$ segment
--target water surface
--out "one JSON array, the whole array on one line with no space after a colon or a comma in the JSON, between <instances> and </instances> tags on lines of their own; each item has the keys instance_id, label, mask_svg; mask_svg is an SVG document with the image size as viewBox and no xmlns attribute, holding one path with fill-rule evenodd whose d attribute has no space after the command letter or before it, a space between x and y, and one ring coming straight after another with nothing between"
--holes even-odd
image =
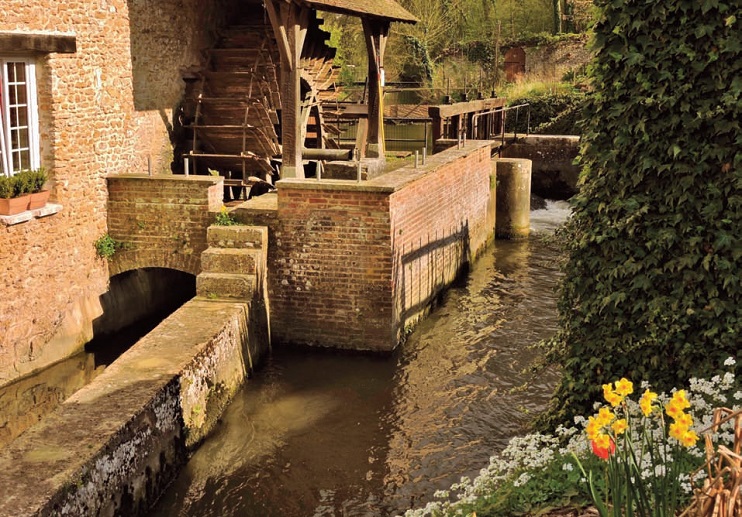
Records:
<instances>
[{"instance_id":1,"label":"water surface","mask_svg":"<svg viewBox=\"0 0 742 517\"><path fill-rule=\"evenodd\" d=\"M440 305L393 355L384 357L276 347L264 366L238 395L215 432L197 451L157 508L153 515L214 516L310 516L314 517L394 515L425 504L436 490L448 487L463 475L474 476L512 436L522 432L534 414L543 408L558 377L551 371L534 376L524 372L538 353L531 346L552 334L556 328L555 287L558 280L558 252L540 237L521 242L499 241L476 262L466 278L447 292ZM546 210L532 212L532 229L548 233L568 214L566 203L549 203Z\"/></svg>"}]
</instances>

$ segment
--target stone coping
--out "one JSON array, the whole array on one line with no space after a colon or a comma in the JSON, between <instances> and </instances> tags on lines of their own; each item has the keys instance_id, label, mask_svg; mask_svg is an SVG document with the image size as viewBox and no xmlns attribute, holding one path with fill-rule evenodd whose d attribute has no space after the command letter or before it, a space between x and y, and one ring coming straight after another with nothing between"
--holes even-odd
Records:
<instances>
[{"instance_id":1,"label":"stone coping","mask_svg":"<svg viewBox=\"0 0 742 517\"><path fill-rule=\"evenodd\" d=\"M213 380L194 377L194 372L202 371L204 365L220 361L213 342L236 319L245 318L247 303L208 300L196 298L188 302L132 347L89 384L69 398L56 410L0 451L0 516L50 515L81 500L107 499L99 494L106 489L119 496L116 483L130 484L131 480L125 479L127 468L141 460L142 444L164 430L186 435L193 430L182 428L184 390L191 389L200 382L205 384ZM98 513L88 505L83 513L71 513L77 515ZM245 369L244 365L230 365Z\"/></svg>"},{"instance_id":2,"label":"stone coping","mask_svg":"<svg viewBox=\"0 0 742 517\"><path fill-rule=\"evenodd\" d=\"M354 180L282 179L276 183L277 189L286 188L297 190L329 190L386 193L390 194L396 192L434 172L443 165L463 158L482 148L491 148L492 141L476 140L468 140L460 149L455 146L433 155L427 156L425 166L420 162L417 168L412 163L380 175L372 179L359 182Z\"/></svg>"},{"instance_id":3,"label":"stone coping","mask_svg":"<svg viewBox=\"0 0 742 517\"><path fill-rule=\"evenodd\" d=\"M521 133L517 134L517 140L515 133L506 133L505 138L508 144L513 143L512 140L515 139L517 143L527 144L532 143L550 143L559 144L566 141L569 142L579 142L581 137L578 135L560 135L538 134L534 134L532 133L527 135Z\"/></svg>"},{"instance_id":4,"label":"stone coping","mask_svg":"<svg viewBox=\"0 0 742 517\"><path fill-rule=\"evenodd\" d=\"M222 182L225 178L220 176L202 175L187 175L189 176L178 174L153 174L153 175L138 173L126 173L122 174L112 174L106 175L106 179L117 180L122 180L133 179L140 180L145 179L149 180L164 181L190 182L205 183L212 185Z\"/></svg>"},{"instance_id":5,"label":"stone coping","mask_svg":"<svg viewBox=\"0 0 742 517\"><path fill-rule=\"evenodd\" d=\"M63 205L52 203L47 203L45 206L37 209L24 211L17 214L5 216L0 216L0 223L6 226L10 226L29 221L36 218L40 218L55 214L59 212L63 209Z\"/></svg>"}]
</instances>

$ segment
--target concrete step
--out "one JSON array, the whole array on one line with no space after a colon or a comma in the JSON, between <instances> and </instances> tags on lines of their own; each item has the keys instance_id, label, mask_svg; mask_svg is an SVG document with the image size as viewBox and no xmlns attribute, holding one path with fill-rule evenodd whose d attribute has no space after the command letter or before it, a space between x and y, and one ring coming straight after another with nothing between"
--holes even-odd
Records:
<instances>
[{"instance_id":1,"label":"concrete step","mask_svg":"<svg viewBox=\"0 0 742 517\"><path fill-rule=\"evenodd\" d=\"M248 275L255 275L262 256L262 250L255 248L220 248L210 247L201 254L201 262L202 272L207 273L222 273Z\"/></svg>"},{"instance_id":2,"label":"concrete step","mask_svg":"<svg viewBox=\"0 0 742 517\"><path fill-rule=\"evenodd\" d=\"M197 296L204 297L208 299L221 299L250 300L254 297L255 293L256 280L254 276L246 275L219 273L202 273L197 276L196 282Z\"/></svg>"},{"instance_id":3,"label":"concrete step","mask_svg":"<svg viewBox=\"0 0 742 517\"><path fill-rule=\"evenodd\" d=\"M218 248L250 248L267 249L267 242L268 236L266 227L260 227L240 225L230 226L223 226L211 225L207 231L207 240L208 246Z\"/></svg>"}]
</instances>

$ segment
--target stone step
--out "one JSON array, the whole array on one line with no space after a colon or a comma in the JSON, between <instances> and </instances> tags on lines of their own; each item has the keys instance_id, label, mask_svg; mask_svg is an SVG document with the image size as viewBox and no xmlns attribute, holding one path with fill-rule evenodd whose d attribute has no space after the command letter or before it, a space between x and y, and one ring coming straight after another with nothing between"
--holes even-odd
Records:
<instances>
[{"instance_id":1,"label":"stone step","mask_svg":"<svg viewBox=\"0 0 742 517\"><path fill-rule=\"evenodd\" d=\"M223 273L202 273L197 276L196 283L197 296L203 297L209 299L225 299L248 300L252 299L255 295L256 283L255 277L250 275L229 274Z\"/></svg>"},{"instance_id":2,"label":"stone step","mask_svg":"<svg viewBox=\"0 0 742 517\"><path fill-rule=\"evenodd\" d=\"M266 227L261 227L241 225L227 226L223 226L211 225L207 231L207 242L209 247L220 248L250 248L267 249L267 243L268 235Z\"/></svg>"},{"instance_id":3,"label":"stone step","mask_svg":"<svg viewBox=\"0 0 742 517\"><path fill-rule=\"evenodd\" d=\"M248 248L222 248L210 247L201 254L201 262L202 272L209 273L226 273L231 274L254 275L256 272L262 256L262 250L256 248L252 249Z\"/></svg>"}]
</instances>

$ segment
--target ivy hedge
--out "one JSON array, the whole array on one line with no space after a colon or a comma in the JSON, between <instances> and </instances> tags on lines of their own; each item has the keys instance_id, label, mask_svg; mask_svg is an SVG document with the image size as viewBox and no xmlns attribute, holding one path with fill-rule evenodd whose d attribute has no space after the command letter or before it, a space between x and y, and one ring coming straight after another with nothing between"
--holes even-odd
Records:
<instances>
[{"instance_id":1,"label":"ivy hedge","mask_svg":"<svg viewBox=\"0 0 742 517\"><path fill-rule=\"evenodd\" d=\"M579 135L578 123L580 111L585 94L577 90L571 91L549 92L534 92L525 97L508 99L508 105L513 106L529 103L530 117L526 118L525 113L521 113L516 123L514 116L510 113L507 120L506 131L511 132L525 133L530 124L530 133L541 134L570 135Z\"/></svg>"},{"instance_id":2,"label":"ivy hedge","mask_svg":"<svg viewBox=\"0 0 742 517\"><path fill-rule=\"evenodd\" d=\"M559 303L560 330L546 345L548 358L563 366L563 378L554 395L552 410L540 423L551 426L592 411L592 402L600 397L601 385L624 376L636 383L646 380L659 391L682 386L690 376L711 377L729 355L737 358L742 342L742 119L742 6L738 0L655 0L647 3L628 0L597 0L601 15L595 29L596 56L591 73L592 88L584 108L581 192L574 198L574 215L564 230L569 252Z\"/></svg>"}]
</instances>

